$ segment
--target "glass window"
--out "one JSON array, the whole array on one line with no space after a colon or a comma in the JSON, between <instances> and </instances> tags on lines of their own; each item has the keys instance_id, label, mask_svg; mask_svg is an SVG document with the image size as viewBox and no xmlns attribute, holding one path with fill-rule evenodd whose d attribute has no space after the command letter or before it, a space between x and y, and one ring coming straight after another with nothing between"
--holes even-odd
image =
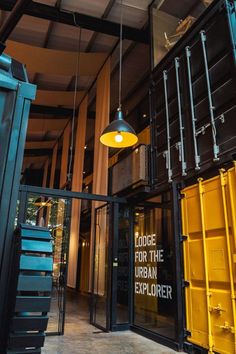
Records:
<instances>
[{"instance_id":1,"label":"glass window","mask_svg":"<svg viewBox=\"0 0 236 354\"><path fill-rule=\"evenodd\" d=\"M175 317L176 309L174 253L174 237L172 225L172 212L167 203L163 202L164 207L158 205L158 207L136 209L135 215L134 254L134 324L141 327L172 339L175 339ZM162 201L170 198L161 198Z\"/></svg>"},{"instance_id":2,"label":"glass window","mask_svg":"<svg viewBox=\"0 0 236 354\"><path fill-rule=\"evenodd\" d=\"M153 36L152 40L153 52L153 67L155 67L166 54L178 41L188 30L196 20L210 4L214 0L189 0L185 1L169 0L156 0L153 5L151 10L152 22L152 30Z\"/></svg>"},{"instance_id":3,"label":"glass window","mask_svg":"<svg viewBox=\"0 0 236 354\"><path fill-rule=\"evenodd\" d=\"M130 214L129 209L123 206L119 206L119 218L118 241L118 257L117 280L117 318L116 320L118 324L127 323L129 322L129 282L130 278L129 273L129 256L130 234Z\"/></svg>"}]
</instances>

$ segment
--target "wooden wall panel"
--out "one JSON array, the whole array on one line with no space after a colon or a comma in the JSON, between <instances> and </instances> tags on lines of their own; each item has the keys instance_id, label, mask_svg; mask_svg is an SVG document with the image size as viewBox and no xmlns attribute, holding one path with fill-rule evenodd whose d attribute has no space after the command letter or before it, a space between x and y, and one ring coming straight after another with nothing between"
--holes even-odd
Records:
<instances>
[{"instance_id":1,"label":"wooden wall panel","mask_svg":"<svg viewBox=\"0 0 236 354\"><path fill-rule=\"evenodd\" d=\"M45 187L47 187L47 183L48 171L49 163L49 159L47 159L44 165L44 171L42 185L43 189Z\"/></svg>"},{"instance_id":2,"label":"wooden wall panel","mask_svg":"<svg viewBox=\"0 0 236 354\"><path fill-rule=\"evenodd\" d=\"M80 106L75 142L75 151L73 168L72 185L72 191L81 192L82 190L83 177L84 157L84 151L86 132L87 111L88 99L87 95L83 100ZM72 203L71 221L70 236L69 258L68 265L68 270L67 285L73 288L76 288L77 268L79 242L80 218L81 204L81 200L73 200Z\"/></svg>"},{"instance_id":3,"label":"wooden wall panel","mask_svg":"<svg viewBox=\"0 0 236 354\"><path fill-rule=\"evenodd\" d=\"M94 154L93 177L93 184L92 191L94 194L98 194L107 195L108 187L108 148L102 144L100 142L99 138L105 128L109 123L110 105L110 59L108 59L98 76L97 80L96 103L96 113L94 145ZM90 248L90 275L89 290L91 290L92 282L93 253L94 235L94 225L93 221L95 216L95 208L102 204L98 202L93 202L92 205L91 229ZM105 273L105 268L101 270Z\"/></svg>"},{"instance_id":4,"label":"wooden wall panel","mask_svg":"<svg viewBox=\"0 0 236 354\"><path fill-rule=\"evenodd\" d=\"M58 143L54 146L53 150L51 166L50 180L49 184L49 188L53 188L54 186L55 174L57 158Z\"/></svg>"},{"instance_id":5,"label":"wooden wall panel","mask_svg":"<svg viewBox=\"0 0 236 354\"><path fill-rule=\"evenodd\" d=\"M60 177L60 181L59 188L63 188L67 181L68 164L69 152L70 139L71 127L71 123L69 123L66 127L64 132L63 135L63 144L62 149L61 164Z\"/></svg>"}]
</instances>

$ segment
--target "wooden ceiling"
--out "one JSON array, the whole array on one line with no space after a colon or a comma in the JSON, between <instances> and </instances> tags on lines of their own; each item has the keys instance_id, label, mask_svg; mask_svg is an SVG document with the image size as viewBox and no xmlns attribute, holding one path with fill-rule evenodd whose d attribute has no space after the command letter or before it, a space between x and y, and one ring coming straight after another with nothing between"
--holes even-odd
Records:
<instances>
[{"instance_id":1,"label":"wooden ceiling","mask_svg":"<svg viewBox=\"0 0 236 354\"><path fill-rule=\"evenodd\" d=\"M29 16L30 11L26 11L12 33L7 43L6 53L25 64L30 81L37 85L37 96L32 105L27 134L23 171L28 168L35 169L41 169L47 158L51 156L53 148L58 140L60 153L60 139L66 126L71 119L74 103L77 112L80 103L85 94L89 92L89 118L95 110L96 78L106 59L111 56L112 69L111 82L111 111L115 110L118 102L118 73L119 49L117 36L107 34L107 28L92 30L85 28L79 29L74 23L67 25L61 21L49 21L42 13L38 18L33 13ZM147 92L147 84L144 91L143 79L149 74L149 46L139 42L139 37L136 41L123 39L123 56L122 97L124 109L128 114ZM36 6L46 5L52 10L59 11L73 15L76 22L76 13L88 16L93 16L95 20L103 20L119 25L120 13L120 0L103 0L99 1L89 0L46 0L32 2ZM152 0L123 0L124 26L128 26L140 31L148 21L148 7ZM87 154L92 165L92 159L94 127L94 118L88 120L86 134ZM14 5L15 0L5 0L0 3L0 8L8 9ZM1 11L0 24L6 20L8 11ZM78 75L75 101L75 76L78 71ZM60 109L65 113L57 115ZM133 88L137 88L135 94ZM86 166L88 170L92 166ZM71 109L66 111L65 107ZM141 87L137 87L141 82Z\"/></svg>"}]
</instances>

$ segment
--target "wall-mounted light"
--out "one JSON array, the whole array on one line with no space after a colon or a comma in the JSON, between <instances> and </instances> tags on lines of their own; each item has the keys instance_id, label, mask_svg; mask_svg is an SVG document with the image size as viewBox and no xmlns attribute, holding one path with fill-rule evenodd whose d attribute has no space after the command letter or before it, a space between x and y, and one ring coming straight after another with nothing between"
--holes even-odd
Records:
<instances>
[{"instance_id":1,"label":"wall-mounted light","mask_svg":"<svg viewBox=\"0 0 236 354\"><path fill-rule=\"evenodd\" d=\"M123 5L121 0L120 6L121 4L120 21L120 34L119 41L120 45L119 58L119 105L117 111L115 115L115 119L105 128L100 138L100 142L105 145L109 147L118 148L123 148L132 146L136 144L138 140L138 138L134 130L124 119L123 113L121 107L121 87L122 65L122 41L123 33L122 35L123 29Z\"/></svg>"}]
</instances>

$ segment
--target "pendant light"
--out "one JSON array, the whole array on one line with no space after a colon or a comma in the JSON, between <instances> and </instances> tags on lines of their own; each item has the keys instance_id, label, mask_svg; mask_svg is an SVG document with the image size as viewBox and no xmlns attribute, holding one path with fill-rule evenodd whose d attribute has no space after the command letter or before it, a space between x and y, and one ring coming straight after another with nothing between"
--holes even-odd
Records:
<instances>
[{"instance_id":1,"label":"pendant light","mask_svg":"<svg viewBox=\"0 0 236 354\"><path fill-rule=\"evenodd\" d=\"M121 0L120 25L119 51L119 105L117 111L115 115L115 119L105 128L100 138L100 142L105 145L109 147L118 148L123 148L132 146L138 142L138 138L133 128L124 120L124 116L121 107L122 107L121 102L121 90L122 68L122 48L123 26L123 5Z\"/></svg>"}]
</instances>

